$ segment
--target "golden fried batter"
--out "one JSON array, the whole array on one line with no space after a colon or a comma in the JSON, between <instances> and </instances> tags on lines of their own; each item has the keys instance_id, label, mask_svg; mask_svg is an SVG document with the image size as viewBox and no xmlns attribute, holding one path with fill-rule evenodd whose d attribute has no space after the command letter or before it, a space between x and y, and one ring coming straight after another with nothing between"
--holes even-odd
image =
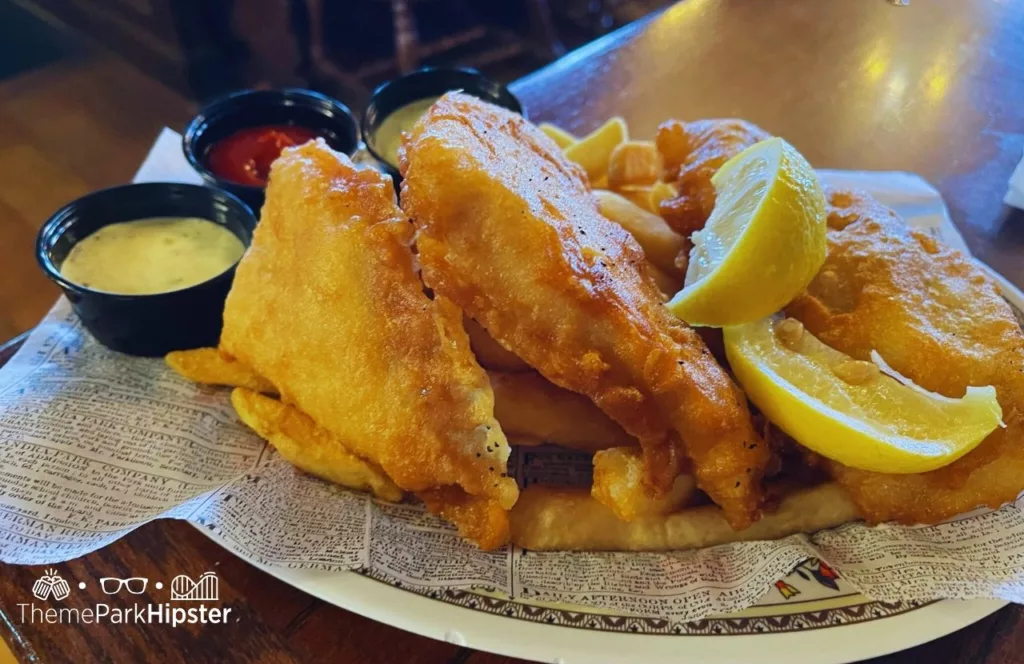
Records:
<instances>
[{"instance_id":1,"label":"golden fried batter","mask_svg":"<svg viewBox=\"0 0 1024 664\"><path fill-rule=\"evenodd\" d=\"M504 348L488 334L486 330L475 321L467 316L463 317L464 328L468 335L471 348L477 360L481 366L488 370L507 372L524 372L530 370L529 366L514 354Z\"/></svg>"},{"instance_id":2,"label":"golden fried batter","mask_svg":"<svg viewBox=\"0 0 1024 664\"><path fill-rule=\"evenodd\" d=\"M660 202L660 214L672 228L685 237L703 228L714 207L716 194L710 179L725 162L753 144L768 139L770 135L752 123L737 119L707 119L687 123L675 120L667 121L660 126L656 135L656 145L664 160L667 181L676 183L679 196Z\"/></svg>"},{"instance_id":3,"label":"golden fried batter","mask_svg":"<svg viewBox=\"0 0 1024 664\"><path fill-rule=\"evenodd\" d=\"M302 470L318 477L351 489L372 491L377 497L393 502L401 501L404 493L384 473L379 467L352 454L334 434L319 426L307 415L296 408L282 403L276 399L242 388L232 390L231 403L242 421L275 447L283 458Z\"/></svg>"},{"instance_id":4,"label":"golden fried batter","mask_svg":"<svg viewBox=\"0 0 1024 664\"><path fill-rule=\"evenodd\" d=\"M274 163L260 224L238 270L225 307L221 349L273 383L285 404L295 405L344 442L353 453L379 465L400 488L414 492L455 484L471 495L490 498L507 510L519 494L514 479L504 476L510 448L493 414L493 395L486 376L471 353L460 310L444 297L428 298L415 271L411 246L413 227L396 204L391 180L373 169L358 169L346 158L318 140L287 151Z\"/></svg>"},{"instance_id":5,"label":"golden fried batter","mask_svg":"<svg viewBox=\"0 0 1024 664\"><path fill-rule=\"evenodd\" d=\"M191 381L202 384L241 387L256 392L268 394L276 394L276 390L271 383L234 358L226 357L218 348L198 348L190 350L172 351L165 356L165 362L178 374Z\"/></svg>"},{"instance_id":6,"label":"golden fried batter","mask_svg":"<svg viewBox=\"0 0 1024 664\"><path fill-rule=\"evenodd\" d=\"M534 371L509 373L489 371L488 375L495 397L495 415L507 435L514 436L516 444L522 444L547 442L569 448L592 452L613 447L637 445L637 441L632 438L589 399L584 396L556 386Z\"/></svg>"},{"instance_id":7,"label":"golden fried batter","mask_svg":"<svg viewBox=\"0 0 1024 664\"><path fill-rule=\"evenodd\" d=\"M831 190L827 261L812 285L786 309L823 342L858 359L867 360L875 349L893 368L926 389L951 397L962 397L967 386L994 385L1007 427L997 429L973 451L946 467L923 474L891 475L852 469L830 461L828 468L837 481L850 492L864 517L872 522L933 523L983 505L994 507L1015 499L1024 487L1024 336L1007 302L1000 295L994 282L968 257L943 245L923 232L909 229L890 211L862 193Z\"/></svg>"},{"instance_id":8,"label":"golden fried batter","mask_svg":"<svg viewBox=\"0 0 1024 664\"><path fill-rule=\"evenodd\" d=\"M416 495L422 500L430 512L438 515L454 524L461 536L476 543L483 549L488 550L497 548L508 542L510 535L509 515L496 500L470 495L458 487L447 486L420 492Z\"/></svg>"},{"instance_id":9,"label":"golden fried batter","mask_svg":"<svg viewBox=\"0 0 1024 664\"><path fill-rule=\"evenodd\" d=\"M403 205L417 226L417 247L426 285L457 303L497 340L557 385L586 395L643 444L647 480L656 495L669 489L683 466L682 450L691 458L699 486L720 505L735 528L748 526L760 515L761 475L770 453L753 429L744 397L694 331L668 313L648 273L642 250L626 231L601 215L580 168L568 161L550 139L519 116L459 93L442 96L408 135L402 154Z\"/></svg>"},{"instance_id":10,"label":"golden fried batter","mask_svg":"<svg viewBox=\"0 0 1024 664\"><path fill-rule=\"evenodd\" d=\"M598 451L593 458L593 479L591 493L598 501L612 509L618 518L624 521L630 521L647 516L670 514L679 511L690 502L696 492L696 485L693 477L687 474L677 476L672 488L657 498L652 498L643 482L643 459L637 447L617 447Z\"/></svg>"}]
</instances>

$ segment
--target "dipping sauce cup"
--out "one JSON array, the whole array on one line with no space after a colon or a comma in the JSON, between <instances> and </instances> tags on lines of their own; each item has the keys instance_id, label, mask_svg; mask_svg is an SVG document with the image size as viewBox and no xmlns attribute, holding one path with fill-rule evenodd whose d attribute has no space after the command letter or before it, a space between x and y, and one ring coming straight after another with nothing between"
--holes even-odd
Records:
<instances>
[{"instance_id":1,"label":"dipping sauce cup","mask_svg":"<svg viewBox=\"0 0 1024 664\"><path fill-rule=\"evenodd\" d=\"M424 105L409 106L423 100L439 97L447 92L457 90L525 116L521 103L505 86L488 78L475 69L426 67L382 84L374 91L363 114L361 128L363 138L368 150L397 183L400 179L397 161L388 149L395 137L390 135L383 141L379 141L378 133L389 117L408 107L425 112L428 106ZM408 130L417 118L410 114L404 114L403 125L401 129ZM387 127L389 134L394 132L394 127Z\"/></svg>"},{"instance_id":2,"label":"dipping sauce cup","mask_svg":"<svg viewBox=\"0 0 1024 664\"><path fill-rule=\"evenodd\" d=\"M116 187L89 194L61 208L41 227L36 244L37 261L46 275L60 286L87 330L101 343L112 350L138 356L162 356L169 351L217 345L221 331L223 306L234 276L235 265L229 266L224 272L195 285L167 292L128 295L98 290L70 281L61 274L60 267L76 244L101 228L116 223L161 217L200 218L225 227L248 248L257 219L247 205L230 193L202 186L171 183L146 183Z\"/></svg>"},{"instance_id":3,"label":"dipping sauce cup","mask_svg":"<svg viewBox=\"0 0 1024 664\"><path fill-rule=\"evenodd\" d=\"M274 90L248 90L231 93L212 102L201 110L187 126L183 135L183 152L188 162L209 185L226 190L242 199L258 214L264 200L265 184L254 184L251 178L231 178L223 166L232 156L225 157L225 151L243 157L247 153L255 157L257 162L269 164L280 152L281 148L311 137L322 137L333 149L351 156L359 147L358 125L350 110L341 102L314 91L290 88ZM239 145L224 146L228 140ZM224 147L241 149L224 151Z\"/></svg>"}]
</instances>

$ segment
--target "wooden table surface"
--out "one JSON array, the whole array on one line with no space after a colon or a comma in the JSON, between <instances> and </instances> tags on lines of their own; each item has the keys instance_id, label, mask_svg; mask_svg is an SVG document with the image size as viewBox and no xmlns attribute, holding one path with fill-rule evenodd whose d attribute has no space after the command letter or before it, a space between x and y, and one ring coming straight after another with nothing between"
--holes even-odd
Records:
<instances>
[{"instance_id":1,"label":"wooden table surface","mask_svg":"<svg viewBox=\"0 0 1024 664\"><path fill-rule=\"evenodd\" d=\"M1024 147L1024 3L973 0L915 0L903 8L882 0L688 0L649 20L625 28L520 81L515 87L534 120L551 120L583 133L613 114L626 117L635 136L647 138L664 119L742 116L791 141L815 166L914 171L938 186L973 252L1019 286L1024 286L1024 215L1002 206L1007 180ZM412 635L328 605L263 574L223 550L182 522L158 522L93 555L55 567L72 585L106 576L165 578L215 569L220 578L222 606L232 606L240 620L227 625L179 629L123 625L21 625L16 604L27 601L41 569L0 565L0 631L16 655L28 661L90 661L133 662L159 658L168 662L448 662L492 664L514 660ZM1024 609L1012 606L950 636L878 661L983 662L989 664L1024 661ZM81 607L104 598L92 582L87 591L74 593L68 605Z\"/></svg>"}]
</instances>

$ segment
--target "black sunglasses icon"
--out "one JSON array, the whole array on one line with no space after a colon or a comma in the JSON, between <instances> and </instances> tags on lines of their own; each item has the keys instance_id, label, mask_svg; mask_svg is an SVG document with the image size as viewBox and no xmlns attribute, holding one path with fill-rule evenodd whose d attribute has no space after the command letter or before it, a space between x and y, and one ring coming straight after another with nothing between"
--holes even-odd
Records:
<instances>
[{"instance_id":1,"label":"black sunglasses icon","mask_svg":"<svg viewBox=\"0 0 1024 664\"><path fill-rule=\"evenodd\" d=\"M134 595L141 595L146 591L148 584L148 579L143 577L136 577L124 579L109 577L100 578L100 583L102 591L108 595L115 595L123 589Z\"/></svg>"}]
</instances>

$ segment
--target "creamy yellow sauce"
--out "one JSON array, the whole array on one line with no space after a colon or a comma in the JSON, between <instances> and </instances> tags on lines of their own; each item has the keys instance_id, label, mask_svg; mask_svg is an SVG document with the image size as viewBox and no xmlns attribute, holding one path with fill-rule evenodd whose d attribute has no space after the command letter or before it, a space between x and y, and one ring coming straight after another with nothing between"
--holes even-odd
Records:
<instances>
[{"instance_id":1,"label":"creamy yellow sauce","mask_svg":"<svg viewBox=\"0 0 1024 664\"><path fill-rule=\"evenodd\" d=\"M374 141L377 151L392 165L398 166L398 151L401 144L401 138L402 132L410 130L417 121L431 107L438 97L430 97L415 101L396 110L385 118L374 134Z\"/></svg>"},{"instance_id":2,"label":"creamy yellow sauce","mask_svg":"<svg viewBox=\"0 0 1024 664\"><path fill-rule=\"evenodd\" d=\"M209 220L198 218L157 217L111 224L102 228L75 244L60 267L60 272L68 281L96 290L121 294L155 294L183 289L206 281L224 272L238 261L245 249L241 240L230 230Z\"/></svg>"}]
</instances>

